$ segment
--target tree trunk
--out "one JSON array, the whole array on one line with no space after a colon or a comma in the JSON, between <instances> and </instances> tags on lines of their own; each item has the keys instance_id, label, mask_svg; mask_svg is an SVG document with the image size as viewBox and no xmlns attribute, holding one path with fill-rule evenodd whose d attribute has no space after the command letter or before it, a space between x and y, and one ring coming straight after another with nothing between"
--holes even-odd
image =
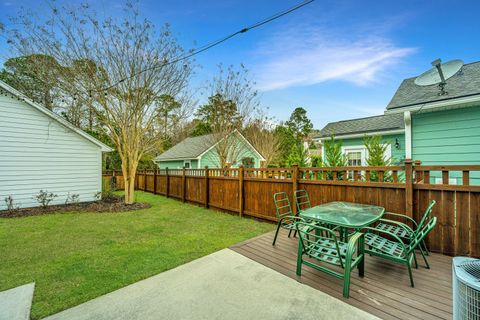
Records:
<instances>
[{"instance_id":1,"label":"tree trunk","mask_svg":"<svg viewBox=\"0 0 480 320\"><path fill-rule=\"evenodd\" d=\"M135 180L136 174L137 164L130 164L130 166L125 167L122 162L122 170L124 178L124 182L125 186L124 185L125 199L125 204L130 204L134 203L135 199L134 190L135 192Z\"/></svg>"},{"instance_id":2,"label":"tree trunk","mask_svg":"<svg viewBox=\"0 0 480 320\"><path fill-rule=\"evenodd\" d=\"M125 185L125 203L128 204L133 204L135 200L134 194L135 188L135 179L134 177L130 177L129 179L129 183Z\"/></svg>"}]
</instances>

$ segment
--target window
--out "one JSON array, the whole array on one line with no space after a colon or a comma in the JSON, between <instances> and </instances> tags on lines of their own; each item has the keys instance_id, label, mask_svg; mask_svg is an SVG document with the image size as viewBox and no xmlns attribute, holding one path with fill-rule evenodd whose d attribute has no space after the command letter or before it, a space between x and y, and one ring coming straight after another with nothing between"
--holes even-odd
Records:
<instances>
[{"instance_id":1,"label":"window","mask_svg":"<svg viewBox=\"0 0 480 320\"><path fill-rule=\"evenodd\" d=\"M353 147L349 147L343 148L343 153L346 157L347 161L347 166L361 166L366 165L366 159L367 151L365 147L357 146ZM348 180L354 180L353 171L349 171L348 170L347 175ZM360 179L362 172L358 171L357 175Z\"/></svg>"},{"instance_id":2,"label":"window","mask_svg":"<svg viewBox=\"0 0 480 320\"><path fill-rule=\"evenodd\" d=\"M191 161L189 160L184 160L183 167L187 169L189 169L191 166Z\"/></svg>"},{"instance_id":3,"label":"window","mask_svg":"<svg viewBox=\"0 0 480 320\"><path fill-rule=\"evenodd\" d=\"M242 158L241 163L242 161L242 165L246 168L253 168L254 166L254 158L250 157L244 157L246 158Z\"/></svg>"},{"instance_id":4,"label":"window","mask_svg":"<svg viewBox=\"0 0 480 320\"><path fill-rule=\"evenodd\" d=\"M347 162L348 166L361 166L362 164L362 152L360 151L349 151L351 152L347 152Z\"/></svg>"}]
</instances>

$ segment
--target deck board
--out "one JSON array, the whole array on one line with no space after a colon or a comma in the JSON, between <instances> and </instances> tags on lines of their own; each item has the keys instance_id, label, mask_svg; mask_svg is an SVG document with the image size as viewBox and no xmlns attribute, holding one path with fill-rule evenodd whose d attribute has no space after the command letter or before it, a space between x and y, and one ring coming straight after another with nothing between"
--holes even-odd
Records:
<instances>
[{"instance_id":1,"label":"deck board","mask_svg":"<svg viewBox=\"0 0 480 320\"><path fill-rule=\"evenodd\" d=\"M268 233L233 246L231 249L247 257L300 282L315 288L367 312L384 319L452 319L451 266L451 257L439 254L431 254L428 258L431 269L425 269L423 259L418 255L419 268L413 271L415 287L410 287L408 273L405 267L380 258L367 256L365 263L365 278L360 278L356 272L352 272L352 277L349 300L342 297L342 281L305 265L302 268L302 276L298 277L295 273L297 248L297 238L287 238L287 232L282 230L278 237L276 245L272 247L273 233Z\"/></svg>"}]
</instances>

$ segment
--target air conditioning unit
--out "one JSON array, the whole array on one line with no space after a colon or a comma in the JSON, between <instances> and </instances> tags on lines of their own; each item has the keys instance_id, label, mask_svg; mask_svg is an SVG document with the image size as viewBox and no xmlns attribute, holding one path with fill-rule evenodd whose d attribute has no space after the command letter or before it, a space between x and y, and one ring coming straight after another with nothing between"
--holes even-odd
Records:
<instances>
[{"instance_id":1,"label":"air conditioning unit","mask_svg":"<svg viewBox=\"0 0 480 320\"><path fill-rule=\"evenodd\" d=\"M452 270L453 294L453 319L456 320L474 320L472 319L480 320L480 259L476 259L467 257L455 257L453 260Z\"/></svg>"}]
</instances>

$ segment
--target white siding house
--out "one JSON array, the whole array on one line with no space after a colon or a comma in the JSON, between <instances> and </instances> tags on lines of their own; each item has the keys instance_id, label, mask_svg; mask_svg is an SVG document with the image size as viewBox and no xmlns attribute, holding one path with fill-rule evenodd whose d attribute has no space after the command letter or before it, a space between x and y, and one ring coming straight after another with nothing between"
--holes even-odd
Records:
<instances>
[{"instance_id":1,"label":"white siding house","mask_svg":"<svg viewBox=\"0 0 480 320\"><path fill-rule=\"evenodd\" d=\"M47 190L58 195L51 204L64 204L68 194L79 194L79 201L93 201L97 193L101 191L102 152L112 151L109 147L72 125L61 117L42 106L30 100L11 87L0 81L0 210L6 209L5 197L13 196L15 206L24 207L38 206L40 204L33 198L42 190Z\"/></svg>"}]
</instances>

